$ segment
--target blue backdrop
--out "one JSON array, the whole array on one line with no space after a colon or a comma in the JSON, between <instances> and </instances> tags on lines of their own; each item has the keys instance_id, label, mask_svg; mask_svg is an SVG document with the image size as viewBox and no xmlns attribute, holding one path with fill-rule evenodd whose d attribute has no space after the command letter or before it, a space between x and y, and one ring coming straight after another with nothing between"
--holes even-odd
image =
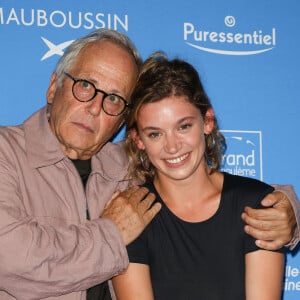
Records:
<instances>
[{"instance_id":1,"label":"blue backdrop","mask_svg":"<svg viewBox=\"0 0 300 300\"><path fill-rule=\"evenodd\" d=\"M31 0L5 1L1 0L0 5L0 35L1 39L0 54L1 75L0 86L0 125L11 125L20 123L32 113L46 103L45 95L50 76L59 57L70 42L94 29L101 27L116 29L129 35L145 58L153 51L162 50L171 56L178 56L191 62L198 70L216 111L220 126L227 138L228 150L225 156L223 169L231 173L258 178L270 183L293 184L298 195L300 195L300 183L296 173L300 166L297 152L300 147L300 140L298 136L300 108L299 75L300 65L299 54L300 2L296 0L254 0L250 1L236 0L185 1L175 0L164 1L160 0L145 1L133 0L38 1ZM284 300L300 299L300 255L288 255L284 288ZM122 139L122 131L117 138Z\"/></svg>"}]
</instances>

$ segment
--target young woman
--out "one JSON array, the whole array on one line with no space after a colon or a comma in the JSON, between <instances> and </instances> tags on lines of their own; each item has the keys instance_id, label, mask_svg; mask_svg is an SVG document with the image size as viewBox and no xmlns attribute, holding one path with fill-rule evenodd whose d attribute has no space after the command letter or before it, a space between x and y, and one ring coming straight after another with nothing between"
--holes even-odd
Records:
<instances>
[{"instance_id":1,"label":"young woman","mask_svg":"<svg viewBox=\"0 0 300 300\"><path fill-rule=\"evenodd\" d=\"M145 185L156 195L157 201L162 202L162 209L138 239L128 246L130 264L127 272L114 278L113 283L117 299L122 300L202 300L276 300L281 298L284 263L283 251L273 252L259 249L255 244L254 239L244 232L244 224L240 216L245 206L260 207L260 200L274 189L270 186L257 180L232 175L218 171L221 154L225 147L225 141L219 130L212 106L204 90L197 72L190 64L177 59L169 61L162 53L156 53L145 62L135 90L132 97L132 109L128 117L126 143L131 165L130 175L146 181Z\"/></svg>"}]
</instances>

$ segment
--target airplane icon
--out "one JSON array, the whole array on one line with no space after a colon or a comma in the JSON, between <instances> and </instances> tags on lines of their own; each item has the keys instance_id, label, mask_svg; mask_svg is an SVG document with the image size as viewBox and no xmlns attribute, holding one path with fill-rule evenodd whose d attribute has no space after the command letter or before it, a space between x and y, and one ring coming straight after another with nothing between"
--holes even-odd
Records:
<instances>
[{"instance_id":1,"label":"airplane icon","mask_svg":"<svg viewBox=\"0 0 300 300\"><path fill-rule=\"evenodd\" d=\"M57 45L51 42L47 39L43 37L41 37L41 38L48 47L49 49L44 55L41 59L41 61L42 61L54 55L58 55L61 56L65 53L64 52L63 50L70 45L73 41L73 40L68 41L61 43Z\"/></svg>"}]
</instances>

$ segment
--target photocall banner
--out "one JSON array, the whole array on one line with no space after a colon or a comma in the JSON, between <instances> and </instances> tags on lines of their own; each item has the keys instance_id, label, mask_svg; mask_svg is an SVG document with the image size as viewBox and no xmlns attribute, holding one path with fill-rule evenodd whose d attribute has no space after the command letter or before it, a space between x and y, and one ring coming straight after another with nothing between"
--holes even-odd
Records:
<instances>
[{"instance_id":1,"label":"photocall banner","mask_svg":"<svg viewBox=\"0 0 300 300\"><path fill-rule=\"evenodd\" d=\"M35 111L46 104L45 94L56 63L67 47L74 40L97 28L112 28L127 34L133 41L144 58L158 50L164 51L171 57L179 57L192 63L198 70L207 92L213 104L220 127L227 139L228 149L223 158L222 169L230 173L260 179L269 183L292 184L300 196L299 169L300 165L298 155L300 147L299 129L300 103L299 73L300 67L299 51L300 47L300 2L296 0L255 0L251 1L235 0L186 1L174 0L163 1L159 0L148 1L128 0L42 1L30 0L6 1L0 0L0 63L1 69L0 92L0 125L13 125L21 123ZM287 255L286 271L283 286L284 300L300 300L300 257L297 251ZM124 134L122 130L115 140L122 139Z\"/></svg>"}]
</instances>

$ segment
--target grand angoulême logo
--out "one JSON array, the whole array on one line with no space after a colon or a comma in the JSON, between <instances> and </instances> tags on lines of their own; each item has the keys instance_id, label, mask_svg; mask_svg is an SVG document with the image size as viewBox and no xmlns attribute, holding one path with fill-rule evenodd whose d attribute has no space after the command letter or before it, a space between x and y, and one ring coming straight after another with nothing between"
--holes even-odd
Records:
<instances>
[{"instance_id":1,"label":"grand angoul\u00eame logo","mask_svg":"<svg viewBox=\"0 0 300 300\"><path fill-rule=\"evenodd\" d=\"M227 130L222 130L222 134L225 136L226 140L227 147L226 152L223 156L221 164L221 170L236 175L244 176L261 180L263 180L262 163L262 136L261 131L249 131Z\"/></svg>"}]
</instances>

